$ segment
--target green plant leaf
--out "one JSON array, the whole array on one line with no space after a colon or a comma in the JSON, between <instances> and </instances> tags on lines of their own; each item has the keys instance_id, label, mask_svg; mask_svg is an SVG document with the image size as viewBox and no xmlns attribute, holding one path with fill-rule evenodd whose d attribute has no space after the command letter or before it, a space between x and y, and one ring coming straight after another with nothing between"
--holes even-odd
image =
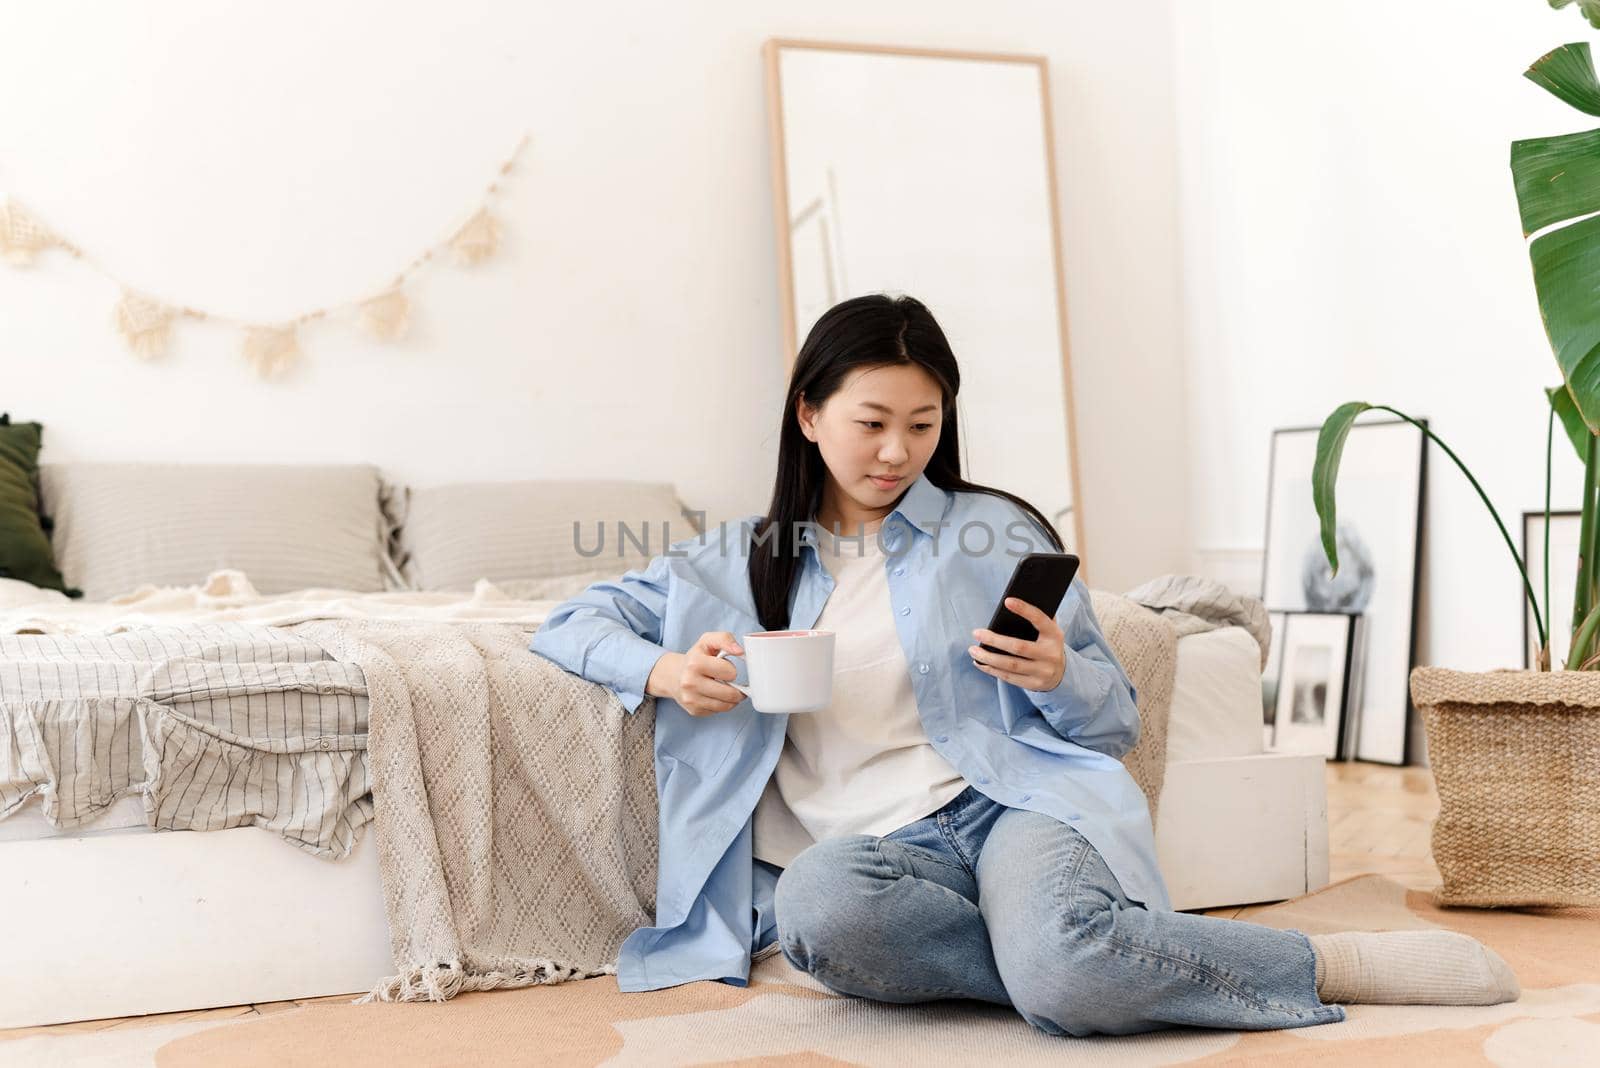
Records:
<instances>
[{"instance_id":1,"label":"green plant leaf","mask_svg":"<svg viewBox=\"0 0 1600 1068\"><path fill-rule=\"evenodd\" d=\"M1576 42L1563 45L1547 53L1534 62L1523 75L1569 104L1589 114L1600 116L1600 81L1596 75L1588 42Z\"/></svg>"},{"instance_id":2,"label":"green plant leaf","mask_svg":"<svg viewBox=\"0 0 1600 1068\"><path fill-rule=\"evenodd\" d=\"M1576 452L1580 463L1585 462L1588 440L1591 435L1565 386L1562 385L1546 389L1546 395Z\"/></svg>"},{"instance_id":3,"label":"green plant leaf","mask_svg":"<svg viewBox=\"0 0 1600 1068\"><path fill-rule=\"evenodd\" d=\"M1536 291L1545 328L1574 404L1591 432L1600 432L1600 302L1594 295L1600 291L1600 216L1593 216L1543 234L1531 243L1530 251Z\"/></svg>"},{"instance_id":4,"label":"green plant leaf","mask_svg":"<svg viewBox=\"0 0 1600 1068\"><path fill-rule=\"evenodd\" d=\"M1600 29L1600 0L1576 0L1579 11L1595 28ZM1549 0L1550 6L1554 9L1559 9L1573 3L1575 0Z\"/></svg>"},{"instance_id":5,"label":"green plant leaf","mask_svg":"<svg viewBox=\"0 0 1600 1068\"><path fill-rule=\"evenodd\" d=\"M1535 286L1546 332L1576 410L1591 433L1600 433L1600 299L1600 214L1600 150L1600 130L1513 142L1510 162L1525 236L1543 230L1528 246ZM1529 78L1585 112L1600 115L1600 87L1587 43L1568 44L1545 55L1525 72Z\"/></svg>"},{"instance_id":6,"label":"green plant leaf","mask_svg":"<svg viewBox=\"0 0 1600 1068\"><path fill-rule=\"evenodd\" d=\"M1319 433L1312 477L1312 488L1315 507L1320 520L1321 542L1333 573L1337 574L1339 566L1336 539L1336 511L1335 488L1343 451L1351 428L1357 418L1373 406L1365 402L1350 402L1340 406L1325 420Z\"/></svg>"},{"instance_id":7,"label":"green plant leaf","mask_svg":"<svg viewBox=\"0 0 1600 1068\"><path fill-rule=\"evenodd\" d=\"M1511 147L1511 162L1524 236L1528 236L1553 223L1600 211L1600 129L1585 132L1514 141Z\"/></svg>"}]
</instances>

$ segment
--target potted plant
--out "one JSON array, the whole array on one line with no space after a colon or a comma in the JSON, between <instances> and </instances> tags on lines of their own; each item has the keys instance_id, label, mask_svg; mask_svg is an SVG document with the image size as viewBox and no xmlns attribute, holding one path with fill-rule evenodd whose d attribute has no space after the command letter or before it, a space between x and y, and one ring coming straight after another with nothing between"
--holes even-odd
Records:
<instances>
[{"instance_id":1,"label":"potted plant","mask_svg":"<svg viewBox=\"0 0 1600 1068\"><path fill-rule=\"evenodd\" d=\"M1488 508L1515 561L1535 623L1540 648L1535 669L1476 673L1419 666L1411 674L1411 696L1422 714L1441 808L1433 833L1433 853L1444 883L1435 896L1442 905L1600 905L1600 213L1600 129L1513 142L1510 163L1525 237L1534 235L1529 251L1540 310L1563 382L1548 390L1544 611L1525 566L1499 514L1465 464L1428 427L1393 407L1356 402L1340 405L1321 426L1312 483L1325 555L1337 572L1335 485L1344 444L1355 419L1368 410L1385 410L1416 425L1455 462ZM1550 671L1548 547L1550 475L1555 423L1558 418L1585 468L1572 639L1564 671ZM1570 43L1545 54L1524 75L1585 114L1600 116L1600 84L1587 43ZM1600 3L1579 2L1587 15L1600 26ZM1549 0L1557 8L1571 0Z\"/></svg>"}]
</instances>

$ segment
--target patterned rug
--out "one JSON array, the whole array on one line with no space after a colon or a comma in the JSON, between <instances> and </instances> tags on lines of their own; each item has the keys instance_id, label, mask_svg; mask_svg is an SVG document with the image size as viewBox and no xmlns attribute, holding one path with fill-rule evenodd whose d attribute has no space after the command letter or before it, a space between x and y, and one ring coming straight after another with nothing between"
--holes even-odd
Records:
<instances>
[{"instance_id":1,"label":"patterned rug","mask_svg":"<svg viewBox=\"0 0 1600 1068\"><path fill-rule=\"evenodd\" d=\"M1009 1009L962 1000L900 1007L835 995L789 965L780 953L758 963L747 989L706 981L652 993L622 994L610 976L548 987L464 995L440 1005L356 1005L322 1002L275 1014L202 1022L127 1047L127 1058L101 1058L109 1035L40 1035L0 1044L0 1065L74 1062L76 1052L95 1062L185 1068L208 1066L459 1064L833 1066L965 1065L1222 1065L1270 1061L1275 1065L1493 1065L1512 1068L1600 1064L1600 909L1444 910L1383 876L1360 876L1290 902L1246 910L1239 918L1309 933L1443 927L1472 934L1503 954L1525 988L1520 1002L1486 1008L1352 1006L1343 1023L1273 1032L1229 1032L1186 1028L1126 1037L1062 1038L1039 1033Z\"/></svg>"}]
</instances>

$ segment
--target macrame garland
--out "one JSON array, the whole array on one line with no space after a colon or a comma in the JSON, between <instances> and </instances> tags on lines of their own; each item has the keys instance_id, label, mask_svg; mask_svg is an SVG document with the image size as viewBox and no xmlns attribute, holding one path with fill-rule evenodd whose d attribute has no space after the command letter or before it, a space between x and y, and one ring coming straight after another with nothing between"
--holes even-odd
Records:
<instances>
[{"instance_id":1,"label":"macrame garland","mask_svg":"<svg viewBox=\"0 0 1600 1068\"><path fill-rule=\"evenodd\" d=\"M241 351L248 364L263 378L281 378L303 358L298 328L305 323L342 312L352 313L364 330L380 341L397 342L409 332L411 302L406 290L408 279L432 260L438 249L447 247L458 264L471 266L492 258L500 247L502 227L485 202L442 244L426 249L402 270L382 293L349 303L315 310L278 324L253 323L162 302L117 281L110 272L48 228L12 198L0 205L0 257L16 266L30 266L39 252L58 247L116 282L122 292L111 319L130 351L141 360L155 360L167 353L176 319L212 320L244 329ZM486 201L499 191L499 177L509 174L529 140L524 136L485 192Z\"/></svg>"},{"instance_id":2,"label":"macrame garland","mask_svg":"<svg viewBox=\"0 0 1600 1068\"><path fill-rule=\"evenodd\" d=\"M31 265L37 253L58 243L52 234L16 201L8 198L7 202L0 206L0 256L13 265L20 266Z\"/></svg>"},{"instance_id":3,"label":"macrame garland","mask_svg":"<svg viewBox=\"0 0 1600 1068\"><path fill-rule=\"evenodd\" d=\"M366 301L360 306L361 325L375 338L385 341L397 341L404 337L409 328L409 302L403 291L397 288Z\"/></svg>"},{"instance_id":4,"label":"macrame garland","mask_svg":"<svg viewBox=\"0 0 1600 1068\"><path fill-rule=\"evenodd\" d=\"M488 259L497 251L500 238L499 222L485 209L481 209L451 238L450 243L459 263L463 265L474 265Z\"/></svg>"},{"instance_id":5,"label":"macrame garland","mask_svg":"<svg viewBox=\"0 0 1600 1068\"><path fill-rule=\"evenodd\" d=\"M165 353L170 336L171 324L177 313L175 309L125 289L122 298L117 306L114 317L116 328L136 357L146 360L156 359Z\"/></svg>"},{"instance_id":6,"label":"macrame garland","mask_svg":"<svg viewBox=\"0 0 1600 1068\"><path fill-rule=\"evenodd\" d=\"M301 356L296 325L282 326L257 326L248 328L243 344L243 355L262 378L278 378L297 362Z\"/></svg>"}]
</instances>

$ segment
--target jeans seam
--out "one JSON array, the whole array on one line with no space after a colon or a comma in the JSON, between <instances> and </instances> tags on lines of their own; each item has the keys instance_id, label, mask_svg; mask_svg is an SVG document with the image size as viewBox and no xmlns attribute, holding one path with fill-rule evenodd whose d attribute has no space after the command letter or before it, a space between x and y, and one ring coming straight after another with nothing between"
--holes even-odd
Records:
<instances>
[{"instance_id":1,"label":"jeans seam","mask_svg":"<svg viewBox=\"0 0 1600 1068\"><path fill-rule=\"evenodd\" d=\"M938 822L941 835L961 862L960 869L971 876L975 874L974 862L968 857L959 840L959 835L950 830L950 818L941 812Z\"/></svg>"},{"instance_id":2,"label":"jeans seam","mask_svg":"<svg viewBox=\"0 0 1600 1068\"><path fill-rule=\"evenodd\" d=\"M1074 846L1076 854L1071 864L1064 866L1063 875L1066 891L1064 895L1069 915L1075 925L1081 927L1085 926L1077 904L1079 875L1087 856L1087 842L1080 834Z\"/></svg>"},{"instance_id":3,"label":"jeans seam","mask_svg":"<svg viewBox=\"0 0 1600 1068\"><path fill-rule=\"evenodd\" d=\"M1148 954L1170 962L1195 980L1204 982L1221 992L1231 993L1257 1011L1271 1011L1288 1012L1298 1017L1305 1014L1302 1010L1272 1003L1251 991L1238 986L1209 964L1184 959L1142 943L1114 936L1107 939L1109 943L1124 950Z\"/></svg>"},{"instance_id":4,"label":"jeans seam","mask_svg":"<svg viewBox=\"0 0 1600 1068\"><path fill-rule=\"evenodd\" d=\"M1286 1012L1300 1019L1309 1014L1304 1010L1273 1003L1250 991L1237 986L1229 977L1202 961L1189 961L1164 951L1124 937L1112 935L1104 938L1113 951L1125 956L1145 953L1169 962L1192 980L1204 983L1219 991L1231 994L1258 1012ZM1086 839L1080 842L1079 854L1075 863L1069 866L1067 899L1069 913L1075 925L1091 937L1100 938L1084 919L1077 904L1079 883L1078 876L1088 857L1091 846Z\"/></svg>"},{"instance_id":5,"label":"jeans seam","mask_svg":"<svg viewBox=\"0 0 1600 1068\"><path fill-rule=\"evenodd\" d=\"M881 864L890 869L891 874L894 878L915 877L914 873L901 872L883 856L882 844L886 841L895 841L884 837L879 837L873 844L873 848ZM965 874L969 874L962 866L945 859L930 851L930 855L925 857L919 856L915 857L914 861L925 861L943 866L955 871ZM898 843L905 847L907 843Z\"/></svg>"}]
</instances>

